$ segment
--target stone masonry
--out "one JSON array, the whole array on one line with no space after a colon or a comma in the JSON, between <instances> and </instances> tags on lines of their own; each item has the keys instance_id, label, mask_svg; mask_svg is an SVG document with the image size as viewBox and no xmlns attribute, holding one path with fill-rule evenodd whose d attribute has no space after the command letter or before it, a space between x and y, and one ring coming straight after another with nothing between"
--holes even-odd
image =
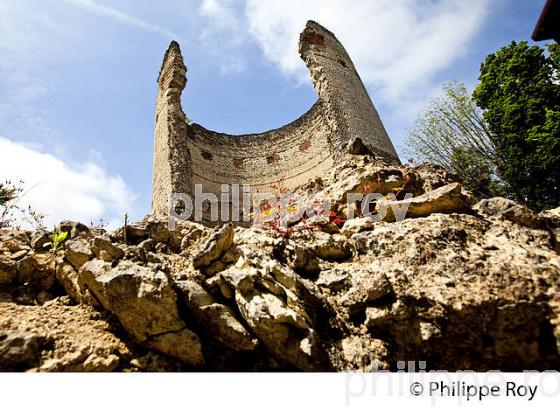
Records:
<instances>
[{"instance_id":1,"label":"stone masonry","mask_svg":"<svg viewBox=\"0 0 560 410\"><path fill-rule=\"evenodd\" d=\"M299 54L309 69L318 100L309 111L293 122L277 129L257 134L229 135L208 130L200 125L188 123L181 107L181 94L186 84L186 70L178 43L172 42L165 55L159 77L156 109L152 203L152 215L163 215L167 214L169 194L173 192L193 194L195 184L201 184L205 193L214 193L219 197L221 184L248 184L253 192L274 192L279 188L293 190L312 179L323 175L335 165L341 153L357 142L359 146L387 162L399 164L399 159L374 106L350 58L344 48L332 33L317 23L310 20L300 35Z\"/></svg>"}]
</instances>

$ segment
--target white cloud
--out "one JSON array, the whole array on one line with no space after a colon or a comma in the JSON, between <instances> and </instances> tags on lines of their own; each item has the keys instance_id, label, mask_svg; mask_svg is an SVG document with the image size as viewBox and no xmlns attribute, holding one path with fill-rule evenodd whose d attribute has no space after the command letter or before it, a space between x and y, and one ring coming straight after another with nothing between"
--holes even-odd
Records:
<instances>
[{"instance_id":1,"label":"white cloud","mask_svg":"<svg viewBox=\"0 0 560 410\"><path fill-rule=\"evenodd\" d=\"M230 0L203 0L199 8L199 11L201 15L212 18L214 20L214 24L221 28L231 29L238 25L239 22L234 9L234 1Z\"/></svg>"},{"instance_id":2,"label":"white cloud","mask_svg":"<svg viewBox=\"0 0 560 410\"><path fill-rule=\"evenodd\" d=\"M171 39L179 39L178 35L170 30L162 26L148 22L132 15L123 12L114 8L100 4L92 0L63 0L67 3L92 13L114 19L120 22L146 30L159 33Z\"/></svg>"},{"instance_id":3,"label":"white cloud","mask_svg":"<svg viewBox=\"0 0 560 410\"><path fill-rule=\"evenodd\" d=\"M29 204L37 211L48 214L45 222L49 227L65 219L80 221L87 224L91 222L97 223L101 219L108 223L111 229L121 225L124 212L137 216L136 196L119 175L110 175L98 164L90 161L78 166L71 165L52 155L24 145L0 137L0 176L13 182L21 180L25 182L26 193L18 204L25 207Z\"/></svg>"},{"instance_id":4,"label":"white cloud","mask_svg":"<svg viewBox=\"0 0 560 410\"><path fill-rule=\"evenodd\" d=\"M245 14L249 30L262 48L266 57L277 64L284 73L307 78L307 72L297 53L298 36L309 19L315 20L335 33L349 53L365 83L376 88L384 100L395 102L428 86L434 74L446 68L463 55L470 40L477 34L488 11L490 0L455 0L433 1L391 0L355 0L350 2L335 0L287 0L280 2L272 0L247 0Z\"/></svg>"},{"instance_id":5,"label":"white cloud","mask_svg":"<svg viewBox=\"0 0 560 410\"><path fill-rule=\"evenodd\" d=\"M205 48L205 52L219 65L221 74L226 75L236 74L245 70L247 66L246 58L241 54L241 48L252 38L247 31L244 19L236 0L203 0L197 10L198 14L207 21L212 22L201 27L198 37ZM236 50L232 54L231 50Z\"/></svg>"}]
</instances>

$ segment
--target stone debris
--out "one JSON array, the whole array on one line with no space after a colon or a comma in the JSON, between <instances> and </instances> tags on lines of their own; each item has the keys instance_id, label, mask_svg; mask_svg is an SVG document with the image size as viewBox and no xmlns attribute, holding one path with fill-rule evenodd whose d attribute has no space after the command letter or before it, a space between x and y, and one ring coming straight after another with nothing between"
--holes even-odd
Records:
<instances>
[{"instance_id":1,"label":"stone debris","mask_svg":"<svg viewBox=\"0 0 560 410\"><path fill-rule=\"evenodd\" d=\"M227 348L236 351L250 351L255 349L258 342L239 320L236 317L234 310L228 306L216 302L210 294L200 285L193 281L186 280L184 281L178 281L174 284L178 290L179 294L183 297L189 313L198 326L203 331L210 337Z\"/></svg>"},{"instance_id":2,"label":"stone debris","mask_svg":"<svg viewBox=\"0 0 560 410\"><path fill-rule=\"evenodd\" d=\"M122 261L113 268L109 262L101 260L93 260L83 265L80 272L79 282L82 288L87 288L102 307L116 316L123 327L136 341L191 365L201 365L203 361L200 342L198 336L187 328L184 322L180 318L177 305L177 297L164 273L131 263L127 261Z\"/></svg>"},{"instance_id":3,"label":"stone debris","mask_svg":"<svg viewBox=\"0 0 560 410\"><path fill-rule=\"evenodd\" d=\"M560 320L558 232L560 217L557 209L536 214L523 206L503 198L491 198L472 205L471 195L437 168L421 167L400 169L402 187L393 187L396 198L403 197L400 188L420 193L409 200L409 210L400 222L361 217L342 223L340 231L319 225L283 236L268 226L244 227L227 224L213 229L193 222L179 221L173 231L153 216L128 225L124 228L103 235L75 227L82 225L64 222L71 235L56 253L32 244L43 234L5 229L0 232L0 369L39 371L260 370L350 370L393 369L397 360L425 360L432 369L520 370L560 368ZM329 174L315 188L325 190L334 183L345 187L340 175L355 179L357 174L396 176L395 168L367 162L358 154L345 159L350 174L335 168L336 180Z\"/></svg>"},{"instance_id":4,"label":"stone debris","mask_svg":"<svg viewBox=\"0 0 560 410\"><path fill-rule=\"evenodd\" d=\"M203 245L202 249L193 256L193 266L196 268L206 267L218 259L229 249L233 242L234 231L232 224L226 224L219 228L216 228L214 232L210 237Z\"/></svg>"}]
</instances>

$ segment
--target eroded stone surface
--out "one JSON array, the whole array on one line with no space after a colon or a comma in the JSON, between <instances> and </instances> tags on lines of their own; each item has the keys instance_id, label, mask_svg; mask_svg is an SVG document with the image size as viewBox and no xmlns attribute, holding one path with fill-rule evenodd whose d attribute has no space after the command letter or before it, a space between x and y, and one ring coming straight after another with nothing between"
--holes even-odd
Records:
<instances>
[{"instance_id":1,"label":"eroded stone surface","mask_svg":"<svg viewBox=\"0 0 560 410\"><path fill-rule=\"evenodd\" d=\"M151 218L129 226L126 244L122 229L101 237L77 235L56 252L33 250L34 233L7 231L1 232L0 259L7 278L0 289L0 331L37 335L47 343L29 344L6 361L5 368L18 364L20 370L151 370L197 369L220 370L351 370L394 369L397 360L425 360L429 369L513 370L558 368L560 339L560 261L555 234L560 222L554 211L535 214L518 204L495 197L470 208L469 195L458 184L442 182L443 173L430 177L429 169L404 169L401 190L409 179L412 189L422 193L415 200L420 212L399 222L357 220L343 225L341 232L319 226L285 235L265 226L248 228L227 226L214 229L190 222L180 222L176 229L165 233L166 225ZM333 168L332 173L353 178L363 172L394 176L392 166L387 171L357 155L346 160L351 174ZM326 189L335 179L330 173L316 189ZM100 250L119 249L117 258L108 258ZM67 293L72 299L63 304L56 292Z\"/></svg>"},{"instance_id":2,"label":"eroded stone surface","mask_svg":"<svg viewBox=\"0 0 560 410\"><path fill-rule=\"evenodd\" d=\"M82 288L87 288L104 308L116 315L122 325L138 342L148 345L161 352L177 358L188 364L199 365L203 362L200 343L196 334L188 329L179 316L176 301L176 295L163 272L153 270L124 261L113 267L107 262L99 260L93 260L83 265L81 270L80 283Z\"/></svg>"}]
</instances>

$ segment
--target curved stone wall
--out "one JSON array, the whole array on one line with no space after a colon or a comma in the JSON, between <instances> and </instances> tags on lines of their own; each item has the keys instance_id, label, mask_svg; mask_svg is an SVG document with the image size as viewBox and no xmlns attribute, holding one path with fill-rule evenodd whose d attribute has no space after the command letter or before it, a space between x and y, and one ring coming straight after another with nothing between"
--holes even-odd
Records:
<instances>
[{"instance_id":1,"label":"curved stone wall","mask_svg":"<svg viewBox=\"0 0 560 410\"><path fill-rule=\"evenodd\" d=\"M299 53L309 69L318 99L311 109L293 122L280 128L262 133L235 136L211 131L197 124L188 124L181 108L180 96L186 84L186 71L178 44L173 41L166 53L158 81L159 86L156 108L152 213L166 214L168 197L171 192L193 194L195 184L201 184L204 192L220 195L221 184L249 184L252 192L277 192L281 190L293 190L310 180L322 175L331 167L350 140L359 138L375 156L398 163L398 156L349 56L333 34L315 22L310 21L300 36Z\"/></svg>"},{"instance_id":2,"label":"curved stone wall","mask_svg":"<svg viewBox=\"0 0 560 410\"><path fill-rule=\"evenodd\" d=\"M333 160L329 140L323 136L329 135L328 123L324 122L324 112L322 103L318 101L310 110L294 122L277 129L258 134L233 136L210 131L196 124L191 127L189 141L193 183L201 183L210 192L219 192L220 184L249 184L254 191L268 192L282 188L293 189L313 178L322 174L332 166Z\"/></svg>"}]
</instances>

